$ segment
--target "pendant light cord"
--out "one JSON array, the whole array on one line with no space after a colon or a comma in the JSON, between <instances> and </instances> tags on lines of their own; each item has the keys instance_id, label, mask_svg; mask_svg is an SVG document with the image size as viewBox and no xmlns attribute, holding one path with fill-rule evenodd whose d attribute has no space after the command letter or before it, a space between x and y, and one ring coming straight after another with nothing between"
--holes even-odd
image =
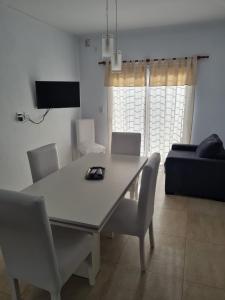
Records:
<instances>
[{"instance_id":1,"label":"pendant light cord","mask_svg":"<svg viewBox=\"0 0 225 300\"><path fill-rule=\"evenodd\" d=\"M109 5L108 0L106 0L106 16L107 30L106 34L107 40L109 37L109 14L108 13L109 9Z\"/></svg>"},{"instance_id":2,"label":"pendant light cord","mask_svg":"<svg viewBox=\"0 0 225 300\"><path fill-rule=\"evenodd\" d=\"M117 0L115 0L116 14L116 37L115 41L116 43L116 48L115 46L116 50L116 56L118 52L118 11L117 13L118 9L118 4Z\"/></svg>"}]
</instances>

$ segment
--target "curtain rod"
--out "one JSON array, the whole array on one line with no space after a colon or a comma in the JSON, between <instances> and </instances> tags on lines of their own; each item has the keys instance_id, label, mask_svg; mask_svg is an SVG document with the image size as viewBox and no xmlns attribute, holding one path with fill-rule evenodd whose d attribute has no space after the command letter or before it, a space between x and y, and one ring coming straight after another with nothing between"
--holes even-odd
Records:
<instances>
[{"instance_id":1,"label":"curtain rod","mask_svg":"<svg viewBox=\"0 0 225 300\"><path fill-rule=\"evenodd\" d=\"M124 60L123 63L132 62L148 62L153 61L166 60L170 58L161 58L163 59L155 58L157 59L153 59L149 60L151 59L135 60ZM198 60L203 59L208 59L209 57L209 55L201 56L200 55L198 56L197 57ZM106 63L106 61L99 61L98 64L101 65L105 65ZM184 57L184 59L188 59L190 57ZM172 60L176 60L178 58L172 58Z\"/></svg>"}]
</instances>

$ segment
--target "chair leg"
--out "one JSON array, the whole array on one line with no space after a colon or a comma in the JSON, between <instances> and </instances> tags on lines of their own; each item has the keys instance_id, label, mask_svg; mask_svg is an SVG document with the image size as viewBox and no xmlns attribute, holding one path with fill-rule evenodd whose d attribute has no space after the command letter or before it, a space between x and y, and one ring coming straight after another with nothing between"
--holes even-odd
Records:
<instances>
[{"instance_id":1,"label":"chair leg","mask_svg":"<svg viewBox=\"0 0 225 300\"><path fill-rule=\"evenodd\" d=\"M139 178L140 177L136 178L135 185L135 197L134 195L136 201L137 199L138 201L138 186L139 182Z\"/></svg>"},{"instance_id":2,"label":"chair leg","mask_svg":"<svg viewBox=\"0 0 225 300\"><path fill-rule=\"evenodd\" d=\"M155 247L154 235L153 226L153 221L152 221L149 227L149 235L150 245L152 249Z\"/></svg>"},{"instance_id":3,"label":"chair leg","mask_svg":"<svg viewBox=\"0 0 225 300\"><path fill-rule=\"evenodd\" d=\"M21 300L20 293L19 285L19 281L18 280L13 278L9 278L11 287L12 295L12 300Z\"/></svg>"},{"instance_id":4,"label":"chair leg","mask_svg":"<svg viewBox=\"0 0 225 300\"><path fill-rule=\"evenodd\" d=\"M139 237L139 243L140 257L141 271L144 272L145 272L146 268L145 263L145 241L144 237Z\"/></svg>"},{"instance_id":5,"label":"chair leg","mask_svg":"<svg viewBox=\"0 0 225 300\"><path fill-rule=\"evenodd\" d=\"M61 297L60 292L58 293L51 293L51 300L61 300Z\"/></svg>"},{"instance_id":6,"label":"chair leg","mask_svg":"<svg viewBox=\"0 0 225 300\"><path fill-rule=\"evenodd\" d=\"M134 184L132 184L129 189L130 195L130 199L134 200L135 198L135 189Z\"/></svg>"},{"instance_id":7,"label":"chair leg","mask_svg":"<svg viewBox=\"0 0 225 300\"><path fill-rule=\"evenodd\" d=\"M132 184L129 189L130 194L130 198L133 200L137 200L138 198L138 182L139 178L136 178Z\"/></svg>"},{"instance_id":8,"label":"chair leg","mask_svg":"<svg viewBox=\"0 0 225 300\"><path fill-rule=\"evenodd\" d=\"M90 254L87 258L88 271L89 283L92 286L96 285L95 284L95 277L93 265L92 260L92 254Z\"/></svg>"}]
</instances>

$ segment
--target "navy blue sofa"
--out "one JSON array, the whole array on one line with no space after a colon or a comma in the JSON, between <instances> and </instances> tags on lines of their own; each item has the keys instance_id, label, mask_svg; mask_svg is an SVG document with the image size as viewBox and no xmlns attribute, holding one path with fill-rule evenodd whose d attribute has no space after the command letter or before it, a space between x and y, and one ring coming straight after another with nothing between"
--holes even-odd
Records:
<instances>
[{"instance_id":1,"label":"navy blue sofa","mask_svg":"<svg viewBox=\"0 0 225 300\"><path fill-rule=\"evenodd\" d=\"M199 158L197 151L198 145L173 144L165 163L165 173L166 177L165 186L165 190L166 194L186 195L195 197L208 198L225 201L225 159L203 158Z\"/></svg>"}]
</instances>

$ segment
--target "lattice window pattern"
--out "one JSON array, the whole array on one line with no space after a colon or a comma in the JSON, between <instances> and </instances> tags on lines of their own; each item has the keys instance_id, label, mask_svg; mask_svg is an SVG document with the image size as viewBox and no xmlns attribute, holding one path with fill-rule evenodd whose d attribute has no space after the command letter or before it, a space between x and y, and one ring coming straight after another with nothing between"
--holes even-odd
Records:
<instances>
[{"instance_id":1,"label":"lattice window pattern","mask_svg":"<svg viewBox=\"0 0 225 300\"><path fill-rule=\"evenodd\" d=\"M141 148L141 154L150 156L153 152L160 152L162 156L162 161L164 160L173 143L178 143L182 142L184 113L186 97L186 86L161 86L157 87L113 87L112 116L112 130L119 132L136 132L141 133L142 137Z\"/></svg>"}]
</instances>

